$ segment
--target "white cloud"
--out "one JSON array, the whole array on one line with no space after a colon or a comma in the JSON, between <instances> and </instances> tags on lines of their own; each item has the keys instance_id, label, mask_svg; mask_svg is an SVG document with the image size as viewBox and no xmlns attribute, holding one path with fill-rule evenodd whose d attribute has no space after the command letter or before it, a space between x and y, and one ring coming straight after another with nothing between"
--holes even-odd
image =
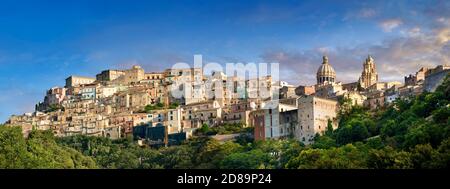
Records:
<instances>
[{"instance_id":1,"label":"white cloud","mask_svg":"<svg viewBox=\"0 0 450 189\"><path fill-rule=\"evenodd\" d=\"M394 29L398 27L403 24L403 21L399 19L387 19L389 20L385 20L379 23L380 28L381 27L384 32L390 32Z\"/></svg>"},{"instance_id":2,"label":"white cloud","mask_svg":"<svg viewBox=\"0 0 450 189\"><path fill-rule=\"evenodd\" d=\"M408 36L413 37L418 37L422 34L421 32L421 28L419 27L414 27L410 29L406 32Z\"/></svg>"},{"instance_id":3,"label":"white cloud","mask_svg":"<svg viewBox=\"0 0 450 189\"><path fill-rule=\"evenodd\" d=\"M363 18L368 18L372 17L376 15L376 11L373 9L365 8L359 11L359 16Z\"/></svg>"},{"instance_id":4,"label":"white cloud","mask_svg":"<svg viewBox=\"0 0 450 189\"><path fill-rule=\"evenodd\" d=\"M424 30L417 26L405 29L405 35L399 36L395 38L389 38L383 41L379 44L362 44L351 47L338 47L316 48L299 51L275 50L264 53L261 57L265 60L280 62L280 70L285 70L284 74L279 77L293 84L314 84L316 71L322 61L321 57L325 52L329 57L329 61L337 73L337 80L344 82L352 82L357 81L362 70L362 64L367 55L370 54L374 57L379 75L380 81L403 81L404 76L415 72L421 67L432 67L442 64L450 64L450 29L445 26L438 27L431 30Z\"/></svg>"},{"instance_id":5,"label":"white cloud","mask_svg":"<svg viewBox=\"0 0 450 189\"><path fill-rule=\"evenodd\" d=\"M443 17L440 17L435 20L438 22L444 23L447 22L447 19Z\"/></svg>"},{"instance_id":6,"label":"white cloud","mask_svg":"<svg viewBox=\"0 0 450 189\"><path fill-rule=\"evenodd\" d=\"M328 47L320 47L316 50L319 52L325 55L329 53L327 52L330 52L330 48Z\"/></svg>"},{"instance_id":7,"label":"white cloud","mask_svg":"<svg viewBox=\"0 0 450 189\"><path fill-rule=\"evenodd\" d=\"M437 31L437 36L438 42L442 44L446 43L450 41L450 28L443 28Z\"/></svg>"}]
</instances>

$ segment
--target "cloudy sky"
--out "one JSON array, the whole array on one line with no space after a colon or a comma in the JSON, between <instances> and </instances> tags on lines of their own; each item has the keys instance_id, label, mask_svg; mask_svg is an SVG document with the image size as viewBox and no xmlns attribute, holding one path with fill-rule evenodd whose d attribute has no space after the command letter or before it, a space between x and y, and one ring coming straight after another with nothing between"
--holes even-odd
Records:
<instances>
[{"instance_id":1,"label":"cloudy sky","mask_svg":"<svg viewBox=\"0 0 450 189\"><path fill-rule=\"evenodd\" d=\"M140 64L148 71L160 71L178 62L193 62L193 54L202 54L204 60L220 63L235 62L280 62L281 78L293 84L313 84L315 80L315 73L321 62L321 55L328 55L330 62L337 72L337 80L345 82L357 81L364 61L368 54L374 57L381 81L402 80L404 75L413 73L423 66L434 66L440 64L450 64L450 1L415 1L411 0L369 1L295 1L211 0L207 1L173 0L164 1L148 0L79 0L75 1L43 0L1 0L0 5L0 99L0 122L4 121L12 114L19 114L32 111L36 102L43 100L45 90L53 86L63 86L65 78L70 75L94 76L102 70L110 68L117 69L127 68L133 64Z\"/></svg>"}]
</instances>

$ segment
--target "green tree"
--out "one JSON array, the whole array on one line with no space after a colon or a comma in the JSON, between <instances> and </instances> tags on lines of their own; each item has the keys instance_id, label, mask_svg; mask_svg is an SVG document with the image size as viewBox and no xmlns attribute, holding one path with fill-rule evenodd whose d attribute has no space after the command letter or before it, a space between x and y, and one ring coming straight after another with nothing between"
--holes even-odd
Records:
<instances>
[{"instance_id":1,"label":"green tree","mask_svg":"<svg viewBox=\"0 0 450 189\"><path fill-rule=\"evenodd\" d=\"M254 149L256 150L251 150L247 152L242 152L234 153L224 158L222 162L220 168L227 169L257 169L266 168L269 164L270 159L270 155L263 152L263 151L259 149Z\"/></svg>"},{"instance_id":2,"label":"green tree","mask_svg":"<svg viewBox=\"0 0 450 189\"><path fill-rule=\"evenodd\" d=\"M431 169L443 167L440 164L440 160L439 153L437 150L433 149L431 145L427 144L422 145L421 143L420 145L416 145L412 150L411 153L411 157L414 168L419 169Z\"/></svg>"},{"instance_id":3,"label":"green tree","mask_svg":"<svg viewBox=\"0 0 450 189\"><path fill-rule=\"evenodd\" d=\"M413 164L411 160L411 154L407 152L403 151L397 151L391 147L389 146L387 147L379 150L375 149L370 150L368 156L367 160L367 164L369 168L380 169L408 169L413 168Z\"/></svg>"},{"instance_id":4,"label":"green tree","mask_svg":"<svg viewBox=\"0 0 450 189\"><path fill-rule=\"evenodd\" d=\"M333 131L334 131L333 127L332 122L331 120L328 120L327 124L327 128L324 134L327 136L332 137L333 135Z\"/></svg>"},{"instance_id":5,"label":"green tree","mask_svg":"<svg viewBox=\"0 0 450 189\"><path fill-rule=\"evenodd\" d=\"M321 136L315 137L314 143L310 146L312 146L312 148L324 149L328 149L337 146L336 141L331 137L327 135L325 135Z\"/></svg>"},{"instance_id":6,"label":"green tree","mask_svg":"<svg viewBox=\"0 0 450 189\"><path fill-rule=\"evenodd\" d=\"M297 157L292 159L286 164L286 168L311 169L346 169L365 168L364 154L357 148L351 144L346 145L338 148L322 149L311 149L303 150Z\"/></svg>"},{"instance_id":7,"label":"green tree","mask_svg":"<svg viewBox=\"0 0 450 189\"><path fill-rule=\"evenodd\" d=\"M164 165L162 166L166 169L187 169L192 168L195 166L192 162L192 160L194 153L193 149L186 145L182 145L178 146L172 146L165 148L160 149L161 154L158 159L159 164Z\"/></svg>"},{"instance_id":8,"label":"green tree","mask_svg":"<svg viewBox=\"0 0 450 189\"><path fill-rule=\"evenodd\" d=\"M0 126L0 167L3 168L95 168L96 166L95 161L91 158L83 155L79 152L73 149L63 146L59 146L55 141L55 139L52 133L48 131L33 131L29 134L28 139L25 139L22 134L20 127L10 127Z\"/></svg>"},{"instance_id":9,"label":"green tree","mask_svg":"<svg viewBox=\"0 0 450 189\"><path fill-rule=\"evenodd\" d=\"M23 138L21 128L19 127L8 127L0 125L0 168L27 168L29 164L29 159L31 158L31 154L28 153L25 139Z\"/></svg>"}]
</instances>

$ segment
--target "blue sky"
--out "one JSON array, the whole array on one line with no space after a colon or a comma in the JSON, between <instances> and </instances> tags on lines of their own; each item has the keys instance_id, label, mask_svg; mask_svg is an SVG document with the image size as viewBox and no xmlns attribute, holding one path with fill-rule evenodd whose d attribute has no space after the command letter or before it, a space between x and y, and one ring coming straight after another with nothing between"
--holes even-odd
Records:
<instances>
[{"instance_id":1,"label":"blue sky","mask_svg":"<svg viewBox=\"0 0 450 189\"><path fill-rule=\"evenodd\" d=\"M0 8L0 89L3 93L0 97L0 122L5 121L12 114L19 114L32 111L35 103L42 100L47 88L64 85L64 79L70 75L94 76L102 70L111 68L116 69L128 68L131 64L140 64L148 71L159 71L169 67L176 62L193 62L193 54L202 54L205 61L211 61L220 63L233 62L280 62L281 78L293 84L312 84L323 54L328 55L331 63L336 70L338 80L348 82L357 80L362 68L362 63L368 53L374 56L382 80L402 80L404 75L415 72L422 66L432 66L449 63L450 45L450 5L449 1L316 1L295 1L211 0L207 1L175 0L162 1L150 0L133 0L129 1L109 0L80 0L74 1L46 0L20 1L1 0Z\"/></svg>"}]
</instances>

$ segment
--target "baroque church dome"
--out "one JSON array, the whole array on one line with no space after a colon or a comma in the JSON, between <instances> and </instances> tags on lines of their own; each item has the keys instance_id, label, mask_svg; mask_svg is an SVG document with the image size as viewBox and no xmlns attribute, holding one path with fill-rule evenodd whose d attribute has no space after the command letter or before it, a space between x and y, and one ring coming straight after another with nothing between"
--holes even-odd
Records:
<instances>
[{"instance_id":1,"label":"baroque church dome","mask_svg":"<svg viewBox=\"0 0 450 189\"><path fill-rule=\"evenodd\" d=\"M326 82L335 82L336 74L334 70L330 64L328 62L328 58L325 56L323 56L323 60L322 64L319 68L316 75L318 84L322 84Z\"/></svg>"}]
</instances>

